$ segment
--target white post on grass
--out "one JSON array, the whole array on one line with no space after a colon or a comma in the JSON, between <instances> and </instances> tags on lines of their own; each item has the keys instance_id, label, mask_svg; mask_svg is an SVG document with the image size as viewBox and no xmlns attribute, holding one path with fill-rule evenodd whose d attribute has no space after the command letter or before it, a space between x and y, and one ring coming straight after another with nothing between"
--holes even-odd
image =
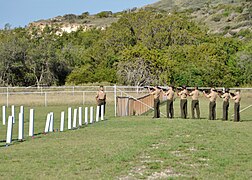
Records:
<instances>
[{"instance_id":1,"label":"white post on grass","mask_svg":"<svg viewBox=\"0 0 252 180\"><path fill-rule=\"evenodd\" d=\"M82 126L82 107L79 107L79 111L78 111L79 113L78 118L79 116L79 126Z\"/></svg>"},{"instance_id":2,"label":"white post on grass","mask_svg":"<svg viewBox=\"0 0 252 180\"><path fill-rule=\"evenodd\" d=\"M48 133L49 131L49 129L51 117L50 113L48 113L47 116L45 127L44 133Z\"/></svg>"},{"instance_id":3,"label":"white post on grass","mask_svg":"<svg viewBox=\"0 0 252 180\"><path fill-rule=\"evenodd\" d=\"M117 115L117 103L116 100L117 102L116 93L117 95L116 89L116 85L114 85L114 100L115 108L114 106L115 110L115 118Z\"/></svg>"},{"instance_id":4,"label":"white post on grass","mask_svg":"<svg viewBox=\"0 0 252 180\"><path fill-rule=\"evenodd\" d=\"M22 114L23 124L24 122L24 106L20 106L20 113L22 113Z\"/></svg>"},{"instance_id":5,"label":"white post on grass","mask_svg":"<svg viewBox=\"0 0 252 180\"><path fill-rule=\"evenodd\" d=\"M96 111L96 122L100 121L99 120L99 118L100 106L97 106Z\"/></svg>"},{"instance_id":6,"label":"white post on grass","mask_svg":"<svg viewBox=\"0 0 252 180\"><path fill-rule=\"evenodd\" d=\"M101 105L101 119L103 122L104 118L104 105Z\"/></svg>"},{"instance_id":7,"label":"white post on grass","mask_svg":"<svg viewBox=\"0 0 252 180\"><path fill-rule=\"evenodd\" d=\"M20 106L20 113L24 114L24 106Z\"/></svg>"},{"instance_id":8,"label":"white post on grass","mask_svg":"<svg viewBox=\"0 0 252 180\"><path fill-rule=\"evenodd\" d=\"M24 138L24 115L21 111L19 114L19 127L18 136L18 140L23 140Z\"/></svg>"},{"instance_id":9,"label":"white post on grass","mask_svg":"<svg viewBox=\"0 0 252 180\"><path fill-rule=\"evenodd\" d=\"M92 110L94 110L93 107L90 107L90 124L92 124L94 119L93 118L94 111Z\"/></svg>"},{"instance_id":10,"label":"white post on grass","mask_svg":"<svg viewBox=\"0 0 252 180\"><path fill-rule=\"evenodd\" d=\"M72 109L70 106L68 109L68 130L71 130L72 126Z\"/></svg>"},{"instance_id":11,"label":"white post on grass","mask_svg":"<svg viewBox=\"0 0 252 180\"><path fill-rule=\"evenodd\" d=\"M53 132L54 128L54 113L52 112L48 113L50 114L50 121L49 125L50 123L49 128L49 132Z\"/></svg>"},{"instance_id":12,"label":"white post on grass","mask_svg":"<svg viewBox=\"0 0 252 180\"><path fill-rule=\"evenodd\" d=\"M88 107L85 107L85 123L87 126L88 122Z\"/></svg>"},{"instance_id":13,"label":"white post on grass","mask_svg":"<svg viewBox=\"0 0 252 180\"><path fill-rule=\"evenodd\" d=\"M29 126L29 136L32 136L30 137L34 136L34 109L30 109L30 113Z\"/></svg>"},{"instance_id":14,"label":"white post on grass","mask_svg":"<svg viewBox=\"0 0 252 180\"><path fill-rule=\"evenodd\" d=\"M13 122L13 118L14 117L10 116L8 118L8 125L7 130L6 143L9 144L12 142L12 136Z\"/></svg>"},{"instance_id":15,"label":"white post on grass","mask_svg":"<svg viewBox=\"0 0 252 180\"><path fill-rule=\"evenodd\" d=\"M4 126L6 123L6 106L2 106L2 120Z\"/></svg>"},{"instance_id":16,"label":"white post on grass","mask_svg":"<svg viewBox=\"0 0 252 180\"><path fill-rule=\"evenodd\" d=\"M13 104L11 107L11 115L13 118L13 122L15 125L15 106Z\"/></svg>"},{"instance_id":17,"label":"white post on grass","mask_svg":"<svg viewBox=\"0 0 252 180\"><path fill-rule=\"evenodd\" d=\"M65 112L63 110L61 113L61 119L60 128L60 132L63 132L64 130L64 120Z\"/></svg>"},{"instance_id":18,"label":"white post on grass","mask_svg":"<svg viewBox=\"0 0 252 180\"><path fill-rule=\"evenodd\" d=\"M76 128L77 124L77 116L78 110L76 109L74 109L73 123L73 128Z\"/></svg>"}]
</instances>

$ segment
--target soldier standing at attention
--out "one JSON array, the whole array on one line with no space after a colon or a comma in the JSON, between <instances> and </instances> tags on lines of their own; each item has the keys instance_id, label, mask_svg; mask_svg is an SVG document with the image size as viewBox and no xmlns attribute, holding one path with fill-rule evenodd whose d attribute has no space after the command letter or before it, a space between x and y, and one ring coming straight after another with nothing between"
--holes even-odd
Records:
<instances>
[{"instance_id":1,"label":"soldier standing at attention","mask_svg":"<svg viewBox=\"0 0 252 180\"><path fill-rule=\"evenodd\" d=\"M241 102L240 90L236 90L235 96L233 96L230 94L232 99L233 99L235 103L234 104L234 122L239 122L240 120L240 100Z\"/></svg>"},{"instance_id":2,"label":"soldier standing at attention","mask_svg":"<svg viewBox=\"0 0 252 180\"><path fill-rule=\"evenodd\" d=\"M178 92L178 97L179 95L181 100L180 101L181 117L182 118L186 119L187 117L187 100L188 92L185 85L183 86L182 87L183 90L179 93Z\"/></svg>"},{"instance_id":3,"label":"soldier standing at attention","mask_svg":"<svg viewBox=\"0 0 252 180\"><path fill-rule=\"evenodd\" d=\"M173 118L174 116L174 111L173 104L175 91L174 93L174 86L170 86L169 89L165 94L167 97L167 118Z\"/></svg>"},{"instance_id":4,"label":"soldier standing at attention","mask_svg":"<svg viewBox=\"0 0 252 180\"><path fill-rule=\"evenodd\" d=\"M222 120L228 120L228 116L229 102L230 96L228 87L227 89L226 87L225 92L222 96L221 94L221 98L223 98L223 116Z\"/></svg>"},{"instance_id":5,"label":"soldier standing at attention","mask_svg":"<svg viewBox=\"0 0 252 180\"><path fill-rule=\"evenodd\" d=\"M195 114L194 116L195 112L195 108L196 110L197 118L200 119L200 114L199 103L199 99L198 101L199 97L199 91L197 85L194 89L189 95L192 96L191 113L192 111L192 119L195 119Z\"/></svg>"},{"instance_id":6,"label":"soldier standing at attention","mask_svg":"<svg viewBox=\"0 0 252 180\"><path fill-rule=\"evenodd\" d=\"M104 87L102 86L100 86L100 88L98 92L97 93L96 97L97 105L100 106L99 111L99 117L101 117L101 107L103 104L104 110L104 115L105 113L106 96L106 93L104 91Z\"/></svg>"},{"instance_id":7,"label":"soldier standing at attention","mask_svg":"<svg viewBox=\"0 0 252 180\"><path fill-rule=\"evenodd\" d=\"M205 96L205 97L209 98L210 101L209 106L209 120L215 120L216 118L216 100L218 95L215 89L213 88L211 88L211 90L210 94L206 94L204 90L203 93Z\"/></svg>"},{"instance_id":8,"label":"soldier standing at attention","mask_svg":"<svg viewBox=\"0 0 252 180\"><path fill-rule=\"evenodd\" d=\"M154 117L152 118L160 118L160 108L159 110L160 103L160 99L159 99L161 91L158 87L159 86L155 86L153 91L150 90L150 88L148 88L150 94L154 96Z\"/></svg>"}]
</instances>

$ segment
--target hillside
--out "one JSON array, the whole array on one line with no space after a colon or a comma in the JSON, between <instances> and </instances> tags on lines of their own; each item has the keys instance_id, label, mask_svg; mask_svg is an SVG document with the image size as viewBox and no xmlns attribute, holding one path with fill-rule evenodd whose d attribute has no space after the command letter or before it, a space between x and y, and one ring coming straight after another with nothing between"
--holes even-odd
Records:
<instances>
[{"instance_id":1,"label":"hillside","mask_svg":"<svg viewBox=\"0 0 252 180\"><path fill-rule=\"evenodd\" d=\"M252 32L252 4L251 0L161 0L153 4L143 7L144 9L152 8L167 12L168 13L176 13L185 14L209 29L209 33L213 33L222 34L226 36L238 37L242 39L245 38L251 39L249 31ZM115 13L110 12L112 11L104 11L94 15L89 15L89 13L85 12L80 15L68 14L61 16L56 17L46 20L41 20L29 24L28 28L40 27L38 28L43 29L47 26L56 27L58 28L57 34L61 34L64 32L70 32L75 31L80 28L85 30L93 28L100 29L105 29L120 18L122 14L130 13L138 10L134 8L129 10L121 12Z\"/></svg>"},{"instance_id":2,"label":"hillside","mask_svg":"<svg viewBox=\"0 0 252 180\"><path fill-rule=\"evenodd\" d=\"M55 28L57 29L56 34L61 34L64 32L70 33L71 32L79 30L77 29L82 29L85 31L91 29L99 29L103 30L110 26L113 23L118 21L122 14L128 13L132 12L136 10L136 8L132 8L134 9L129 9L129 10L116 13L112 13L111 11L103 11L99 13L92 15L89 14L89 12L84 12L80 15L70 14L66 14L62 16L59 16L45 20L39 20L35 22L30 23L28 26L29 29L38 28L42 31L46 26L50 27Z\"/></svg>"},{"instance_id":3,"label":"hillside","mask_svg":"<svg viewBox=\"0 0 252 180\"><path fill-rule=\"evenodd\" d=\"M146 7L158 8L156 9L164 10L170 13L184 13L188 15L198 22L204 25L209 29L211 33L219 33L223 34L227 36L242 36L240 35L246 36L246 31L252 31L252 0L210 0L212 1L206 0L162 0Z\"/></svg>"}]
</instances>

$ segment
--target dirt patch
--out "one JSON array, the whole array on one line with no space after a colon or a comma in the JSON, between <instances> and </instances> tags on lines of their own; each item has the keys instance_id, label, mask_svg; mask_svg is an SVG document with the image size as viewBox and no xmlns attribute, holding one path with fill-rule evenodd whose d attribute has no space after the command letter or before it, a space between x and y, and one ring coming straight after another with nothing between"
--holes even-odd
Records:
<instances>
[{"instance_id":1,"label":"dirt patch","mask_svg":"<svg viewBox=\"0 0 252 180\"><path fill-rule=\"evenodd\" d=\"M163 179L167 179L169 177L176 177L185 176L179 173L174 172L172 169L173 168L168 168L163 171L159 172L155 172L151 174L151 175L147 177L148 180Z\"/></svg>"}]
</instances>

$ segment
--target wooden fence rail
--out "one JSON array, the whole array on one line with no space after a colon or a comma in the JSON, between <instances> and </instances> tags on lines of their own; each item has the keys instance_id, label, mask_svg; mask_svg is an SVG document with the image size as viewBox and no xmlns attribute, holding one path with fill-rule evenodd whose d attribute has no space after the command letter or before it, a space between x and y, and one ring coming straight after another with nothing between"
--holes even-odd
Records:
<instances>
[{"instance_id":1,"label":"wooden fence rail","mask_svg":"<svg viewBox=\"0 0 252 180\"><path fill-rule=\"evenodd\" d=\"M154 103L154 99L153 95L150 95L148 94L138 98L128 97L117 96L116 100L117 102L117 116L125 116L140 115L152 109L153 109ZM164 97L162 92L160 98L161 101L165 101L166 100L165 95Z\"/></svg>"}]
</instances>

